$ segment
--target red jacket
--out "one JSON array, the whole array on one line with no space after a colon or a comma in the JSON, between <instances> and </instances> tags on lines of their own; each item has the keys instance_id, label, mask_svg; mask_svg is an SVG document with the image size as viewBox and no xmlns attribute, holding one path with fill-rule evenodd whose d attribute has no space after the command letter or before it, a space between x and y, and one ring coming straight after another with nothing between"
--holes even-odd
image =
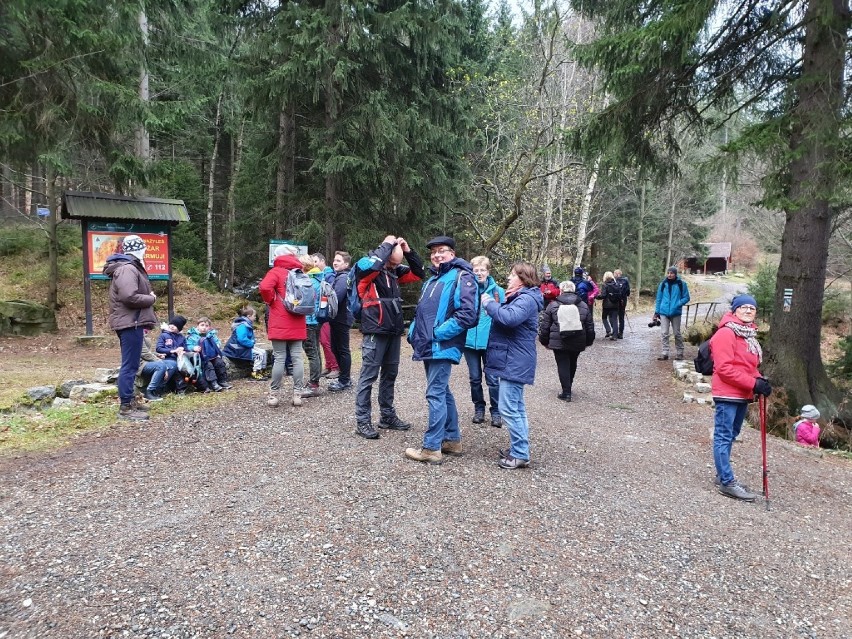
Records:
<instances>
[{"instance_id":1,"label":"red jacket","mask_svg":"<svg viewBox=\"0 0 852 639\"><path fill-rule=\"evenodd\" d=\"M282 301L285 293L286 282L290 269L302 267L298 258L292 255L282 255L275 258L273 267L268 272L259 285L259 291L262 298L270 309L267 335L272 340L282 340L286 341L303 340L307 338L306 317L291 313L285 309Z\"/></svg>"},{"instance_id":2,"label":"red jacket","mask_svg":"<svg viewBox=\"0 0 852 639\"><path fill-rule=\"evenodd\" d=\"M710 350L714 365L711 387L713 398L733 400L752 400L754 396L754 385L757 378L761 376L758 367L760 362L757 354L748 351L746 340L740 337L730 329L725 328L725 324L732 322L746 326L733 313L729 312L719 321L719 329L710 340Z\"/></svg>"}]
</instances>

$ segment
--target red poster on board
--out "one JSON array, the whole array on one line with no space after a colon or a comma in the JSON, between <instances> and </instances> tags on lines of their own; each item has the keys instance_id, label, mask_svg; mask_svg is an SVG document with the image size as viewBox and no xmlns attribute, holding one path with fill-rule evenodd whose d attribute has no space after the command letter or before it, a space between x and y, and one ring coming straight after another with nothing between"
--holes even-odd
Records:
<instances>
[{"instance_id":1,"label":"red poster on board","mask_svg":"<svg viewBox=\"0 0 852 639\"><path fill-rule=\"evenodd\" d=\"M169 242L170 238L168 228L154 225L140 225L136 224L126 230L116 229L120 225L112 224L101 226L90 225L86 232L86 240L88 248L88 256L87 273L91 279L106 279L102 271L107 258L114 253L121 253L121 244L124 237L131 234L139 235L145 242L146 246L144 261L150 280L164 280L169 278Z\"/></svg>"}]
</instances>

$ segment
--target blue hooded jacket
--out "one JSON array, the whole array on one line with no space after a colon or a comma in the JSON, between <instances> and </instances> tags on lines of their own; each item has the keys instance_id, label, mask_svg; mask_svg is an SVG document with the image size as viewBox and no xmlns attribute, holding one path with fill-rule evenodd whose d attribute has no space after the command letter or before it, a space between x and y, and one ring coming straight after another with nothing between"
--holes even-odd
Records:
<instances>
[{"instance_id":1,"label":"blue hooded jacket","mask_svg":"<svg viewBox=\"0 0 852 639\"><path fill-rule=\"evenodd\" d=\"M467 331L465 344L465 348L477 350L485 350L488 344L489 334L491 328L492 320L486 311L484 307L481 307L477 325ZM505 302L505 293L504 289L497 285L496 281L489 275L484 284L480 284L477 280L477 300L484 293L488 293L500 303Z\"/></svg>"},{"instance_id":2,"label":"blue hooded jacket","mask_svg":"<svg viewBox=\"0 0 852 639\"><path fill-rule=\"evenodd\" d=\"M252 350L256 341L254 335L253 321L248 317L244 316L237 316L232 323L232 333L224 347L223 351L224 355L234 359L247 360L251 361L253 358Z\"/></svg>"},{"instance_id":3,"label":"blue hooded jacket","mask_svg":"<svg viewBox=\"0 0 852 639\"><path fill-rule=\"evenodd\" d=\"M467 261L457 257L436 267L429 267L433 275L424 283L415 313L415 317L409 328L408 339L414 350L413 359L417 361L432 359L448 359L455 363L460 361L466 337L466 330L477 324L478 290L471 266Z\"/></svg>"},{"instance_id":4,"label":"blue hooded jacket","mask_svg":"<svg viewBox=\"0 0 852 639\"><path fill-rule=\"evenodd\" d=\"M486 355L485 370L498 378L524 384L533 384L534 380L537 360L536 342L538 330L538 316L544 305L542 293L538 287L524 287L502 304L492 301L487 304L486 310L493 320Z\"/></svg>"},{"instance_id":5,"label":"blue hooded jacket","mask_svg":"<svg viewBox=\"0 0 852 639\"><path fill-rule=\"evenodd\" d=\"M661 316L672 317L678 316L682 314L682 306L689 303L690 296L687 284L679 276L672 280L666 278L659 284L656 297L655 306L655 312Z\"/></svg>"}]
</instances>

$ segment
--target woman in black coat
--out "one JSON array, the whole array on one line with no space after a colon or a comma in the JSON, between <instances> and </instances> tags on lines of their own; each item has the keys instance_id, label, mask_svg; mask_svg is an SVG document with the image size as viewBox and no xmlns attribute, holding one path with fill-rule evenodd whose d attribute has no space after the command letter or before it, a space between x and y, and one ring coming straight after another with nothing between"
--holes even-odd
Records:
<instances>
[{"instance_id":1,"label":"woman in black coat","mask_svg":"<svg viewBox=\"0 0 852 639\"><path fill-rule=\"evenodd\" d=\"M607 271L604 275L600 295L602 302L602 319L604 328L606 333L605 338L613 341L617 339L618 319L618 314L622 297L621 286L616 280L612 272Z\"/></svg>"},{"instance_id":2,"label":"woman in black coat","mask_svg":"<svg viewBox=\"0 0 852 639\"><path fill-rule=\"evenodd\" d=\"M595 336L593 317L586 303L580 300L575 291L575 284L571 281L562 281L560 285L560 295L548 305L542 315L539 327L539 342L553 351L557 366L562 392L557 396L564 401L571 401L572 386L576 371L578 355L594 342Z\"/></svg>"}]
</instances>

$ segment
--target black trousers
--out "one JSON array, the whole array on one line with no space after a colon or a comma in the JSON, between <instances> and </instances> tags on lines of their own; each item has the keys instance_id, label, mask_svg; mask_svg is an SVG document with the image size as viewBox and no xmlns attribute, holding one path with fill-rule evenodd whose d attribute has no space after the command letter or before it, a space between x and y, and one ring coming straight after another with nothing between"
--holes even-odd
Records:
<instances>
[{"instance_id":1,"label":"black trousers","mask_svg":"<svg viewBox=\"0 0 852 639\"><path fill-rule=\"evenodd\" d=\"M626 303L621 303L618 308L618 328L617 334L620 338L623 336L625 323L626 309Z\"/></svg>"},{"instance_id":2,"label":"black trousers","mask_svg":"<svg viewBox=\"0 0 852 639\"><path fill-rule=\"evenodd\" d=\"M342 384L347 383L351 380L351 366L350 335L350 327L343 323L331 321L329 324L330 328L330 337L331 349L334 356L338 363L339 369L338 381Z\"/></svg>"},{"instance_id":3,"label":"black trousers","mask_svg":"<svg viewBox=\"0 0 852 639\"><path fill-rule=\"evenodd\" d=\"M572 386L576 371L578 357L580 353L566 350L554 350L553 352L557 366L559 378L563 393L571 393Z\"/></svg>"}]
</instances>

